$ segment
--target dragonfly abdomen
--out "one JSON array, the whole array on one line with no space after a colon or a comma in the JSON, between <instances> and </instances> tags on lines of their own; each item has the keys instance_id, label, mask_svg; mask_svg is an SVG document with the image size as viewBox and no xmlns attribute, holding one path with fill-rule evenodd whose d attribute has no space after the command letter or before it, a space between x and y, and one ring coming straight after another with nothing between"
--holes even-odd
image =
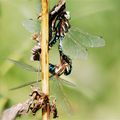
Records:
<instances>
[{"instance_id":1,"label":"dragonfly abdomen","mask_svg":"<svg viewBox=\"0 0 120 120\"><path fill-rule=\"evenodd\" d=\"M70 74L71 74L72 69L72 65L68 65L70 66L66 68L64 72L64 76L65 74L66 76Z\"/></svg>"}]
</instances>

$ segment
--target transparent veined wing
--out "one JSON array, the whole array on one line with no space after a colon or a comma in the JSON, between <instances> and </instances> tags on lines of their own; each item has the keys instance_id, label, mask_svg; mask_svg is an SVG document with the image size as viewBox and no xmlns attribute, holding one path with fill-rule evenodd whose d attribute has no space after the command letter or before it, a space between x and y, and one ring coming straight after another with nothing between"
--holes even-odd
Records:
<instances>
[{"instance_id":1,"label":"transparent veined wing","mask_svg":"<svg viewBox=\"0 0 120 120\"><path fill-rule=\"evenodd\" d=\"M53 77L51 81L52 85L51 83L51 91L50 89L51 93L52 96L55 96L56 99L58 103L59 103L62 110L63 111L67 113L69 114L67 115L71 115L71 114L73 110L72 106L69 99L68 100L68 95L66 94L64 90L64 85L66 84L64 84L62 79L57 78Z\"/></svg>"},{"instance_id":2,"label":"transparent veined wing","mask_svg":"<svg viewBox=\"0 0 120 120\"><path fill-rule=\"evenodd\" d=\"M37 83L42 81L40 80L36 80L38 81L31 81L23 84L9 89L10 90L15 90L25 87L36 84Z\"/></svg>"},{"instance_id":3,"label":"transparent veined wing","mask_svg":"<svg viewBox=\"0 0 120 120\"><path fill-rule=\"evenodd\" d=\"M36 68L30 65L23 62L17 61L13 59L7 59L10 61L19 67L20 67L28 71L33 72L39 72L37 71L41 72L41 70L39 70ZM67 86L73 87L77 87L77 85L71 81L66 80L61 78L61 77L56 78L61 81ZM52 80L55 76L56 75L50 75L49 79ZM32 82L31 82L29 83L28 84L28 85L32 84ZM27 83L26 83L25 87L27 84ZM34 84L34 81L33 82Z\"/></svg>"},{"instance_id":4,"label":"transparent veined wing","mask_svg":"<svg viewBox=\"0 0 120 120\"><path fill-rule=\"evenodd\" d=\"M91 47L91 48L96 47L101 47L105 45L105 42L103 38L98 36L92 35L88 33L83 31L77 27L71 27L69 31L66 35L64 40L63 41L63 49L64 53L71 56L71 58L87 58L88 53L87 50L87 49Z\"/></svg>"},{"instance_id":5,"label":"transparent veined wing","mask_svg":"<svg viewBox=\"0 0 120 120\"><path fill-rule=\"evenodd\" d=\"M38 20L28 19L30 20L26 20L22 23L26 30L30 32L31 33L39 33L40 31L40 22Z\"/></svg>"},{"instance_id":6,"label":"transparent veined wing","mask_svg":"<svg viewBox=\"0 0 120 120\"><path fill-rule=\"evenodd\" d=\"M41 13L41 6L40 1L36 1L37 3L35 7L35 11L37 14L37 15Z\"/></svg>"},{"instance_id":7,"label":"transparent veined wing","mask_svg":"<svg viewBox=\"0 0 120 120\"><path fill-rule=\"evenodd\" d=\"M76 87L76 84L70 81L68 81L59 77L60 78L56 79L54 75L52 75L48 78L51 80L61 80L61 83L62 81L64 85L65 84L67 86L74 88ZM35 81L31 81L18 86L12 88L9 90L14 90L22 88L27 86L36 84L37 82L41 82L41 80L37 80Z\"/></svg>"},{"instance_id":8,"label":"transparent veined wing","mask_svg":"<svg viewBox=\"0 0 120 120\"><path fill-rule=\"evenodd\" d=\"M105 42L103 38L99 36L88 34L90 33L85 32L80 29L76 27L74 27L73 26L72 31L71 33L73 37L78 37L78 39L76 39L78 42L84 46L89 48L90 47L103 47L105 44Z\"/></svg>"},{"instance_id":9,"label":"transparent veined wing","mask_svg":"<svg viewBox=\"0 0 120 120\"><path fill-rule=\"evenodd\" d=\"M64 84L66 86L71 87L77 89L77 86L74 82L66 80L60 77L59 78L58 76L57 81L63 82L61 83ZM52 77L51 79L53 79Z\"/></svg>"},{"instance_id":10,"label":"transparent veined wing","mask_svg":"<svg viewBox=\"0 0 120 120\"><path fill-rule=\"evenodd\" d=\"M62 108L62 110L70 115L72 112L72 105L71 105L69 100L66 94L65 93L64 88L65 84L63 83L67 83L66 84L71 86L74 87L75 87L73 83L69 83L69 81L67 82L66 80L59 78L53 77L53 76L50 78L51 82L50 80L51 91L50 89L51 93L51 96L54 96L58 102L59 103L61 104L60 107L62 106L61 110ZM22 85L9 89L12 90L16 90L27 86L36 84L37 82L41 82L41 80L37 81L31 81Z\"/></svg>"},{"instance_id":11,"label":"transparent veined wing","mask_svg":"<svg viewBox=\"0 0 120 120\"><path fill-rule=\"evenodd\" d=\"M13 59L8 59L9 61L13 63L19 67L23 68L25 70L33 72L39 72L37 71L41 72L41 70L39 70L36 68L23 62L17 61Z\"/></svg>"}]
</instances>

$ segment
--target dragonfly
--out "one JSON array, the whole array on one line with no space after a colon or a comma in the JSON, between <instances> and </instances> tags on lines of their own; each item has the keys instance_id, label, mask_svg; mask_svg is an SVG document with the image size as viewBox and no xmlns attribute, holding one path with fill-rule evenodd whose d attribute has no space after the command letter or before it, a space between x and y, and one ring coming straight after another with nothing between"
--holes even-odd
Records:
<instances>
[{"instance_id":1,"label":"dragonfly","mask_svg":"<svg viewBox=\"0 0 120 120\"><path fill-rule=\"evenodd\" d=\"M49 76L50 80L54 80L63 82L64 83L69 86L74 87L76 86L75 83L72 82L61 78L61 74L62 76L63 74L67 76L68 75L71 73L71 64L69 60L69 63L67 63L68 61L66 63L65 59L61 60L63 61L62 63L58 65L54 65L51 63L49 63L49 72L51 75ZM17 61L13 59L7 59L16 65L24 69L25 70L32 72L41 72L41 69L36 68L28 64L18 61ZM41 80L35 80L37 81L33 81L19 86L13 88L10 90L13 90L27 86L38 82L41 82Z\"/></svg>"},{"instance_id":2,"label":"dragonfly","mask_svg":"<svg viewBox=\"0 0 120 120\"><path fill-rule=\"evenodd\" d=\"M100 36L93 35L82 30L78 27L73 26L73 25L71 26L69 21L70 19L70 13L67 11L66 10L65 4L64 2L61 6L59 5L54 6L52 10L50 11L49 16L51 19L49 20L53 21L48 23L50 23L49 32L50 30L49 35L50 33L49 45L48 49L50 50L56 43L58 40L59 42L58 48L61 56L62 52L63 53L70 56L73 59L86 59L88 55L88 48L101 47L105 46L105 42L103 38ZM39 60L40 56L39 56L41 51L40 42L39 42L41 37L39 36L42 36L38 33L40 33L40 21L36 20L32 20L32 19L25 21L23 24L26 29L33 34L36 33L40 35L37 35L37 45L34 46L32 50L32 51L33 57L32 55L33 60ZM60 14L56 15L56 12L57 14L59 10ZM53 16L55 17L52 17Z\"/></svg>"},{"instance_id":3,"label":"dragonfly","mask_svg":"<svg viewBox=\"0 0 120 120\"><path fill-rule=\"evenodd\" d=\"M67 87L73 88L77 90L77 86L74 82L66 80L60 77L64 74L65 75L69 75L71 71L70 59L69 58L69 63L67 63L68 62L68 58L69 57L65 58L63 57L64 58L62 61L63 61L63 63L58 65L54 65L50 63L49 64L49 71L51 75L49 77L50 80L52 85L51 90L53 92L51 92L53 96L55 96L56 100L58 96L59 99L57 100L59 100L62 105L63 103L62 107L63 107L62 109L68 113L71 113L72 111L72 107L70 102L67 98L67 96L64 91L64 86L69 86ZM19 67L23 68L23 69L31 72L35 72L36 73L41 72L41 69L36 68L28 64L18 61L17 61L13 59L7 59ZM14 90L19 89L30 85L39 84L37 83L42 81L41 80L38 80L30 82L24 84L10 89L10 90ZM66 63L65 60L66 59L67 59L66 62L67 61ZM58 95L59 93L59 97Z\"/></svg>"},{"instance_id":4,"label":"dragonfly","mask_svg":"<svg viewBox=\"0 0 120 120\"><path fill-rule=\"evenodd\" d=\"M57 6L56 4L51 11L49 13L49 41L48 45L49 51L53 46L59 39L59 44L58 48L60 53L60 56L62 56L62 50L61 39L63 39L65 35L68 31L69 28L70 30L70 26L69 19L70 19L69 14L66 10L66 4L64 1L61 5L59 2ZM23 24L23 25L29 32L33 33L32 38L32 39L37 41L37 45L34 46L32 50L32 57L31 57L33 61L39 61L40 59L41 47L40 45L41 35L39 27L40 29L40 21L38 19L41 17L37 17L37 19L34 24L32 19L30 19L27 23L26 20Z\"/></svg>"}]
</instances>

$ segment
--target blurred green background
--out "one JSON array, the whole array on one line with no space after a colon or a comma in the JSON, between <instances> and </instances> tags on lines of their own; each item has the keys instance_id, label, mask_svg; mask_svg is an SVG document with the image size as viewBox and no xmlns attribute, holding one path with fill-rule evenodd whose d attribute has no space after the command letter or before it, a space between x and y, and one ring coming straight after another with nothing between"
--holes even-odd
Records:
<instances>
[{"instance_id":1,"label":"blurred green background","mask_svg":"<svg viewBox=\"0 0 120 120\"><path fill-rule=\"evenodd\" d=\"M61 99L57 100L59 115L58 120L94 120L120 120L120 65L120 12L120 0L67 0L67 7L71 14L71 24L81 28L81 29L90 33L98 35L103 36L106 42L106 46L102 48L89 49L89 56L87 60L79 60L73 61L73 71L71 75L68 79L76 81L79 86L79 90L70 89L67 86L64 90L72 106L72 114L67 112L61 108L61 104L63 106ZM37 11L36 7L38 3L37 0L0 0L0 114L3 109L9 107L14 104L25 101L27 99L30 92L30 87L28 87L14 91L9 91L9 89L16 86L28 81L37 79L36 74L32 74L17 67L9 62L6 58L11 58L25 62L34 65L29 59L31 54L30 52L32 47L34 43L30 39L31 34L23 28L22 23L25 19L35 18ZM36 119L36 120L41 118L41 114L40 111L34 118L31 114L17 119L23 120L29 119ZM50 0L51 6L57 1L54 0ZM54 48L52 51L54 52Z\"/></svg>"}]
</instances>

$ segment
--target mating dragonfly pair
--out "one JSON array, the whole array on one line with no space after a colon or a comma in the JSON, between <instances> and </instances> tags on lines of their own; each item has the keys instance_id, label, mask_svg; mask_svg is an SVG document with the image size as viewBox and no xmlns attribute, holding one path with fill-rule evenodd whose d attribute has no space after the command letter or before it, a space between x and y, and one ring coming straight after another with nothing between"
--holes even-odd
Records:
<instances>
[{"instance_id":1,"label":"mating dragonfly pair","mask_svg":"<svg viewBox=\"0 0 120 120\"><path fill-rule=\"evenodd\" d=\"M105 42L103 38L101 37L92 35L83 31L77 27L70 26L70 21L69 23L70 17L70 15L68 11L66 11L66 2L64 1L60 3L59 3L53 7L53 8L49 13L49 38L48 49L51 50L51 49L57 42L58 41L59 43L58 48L60 56L60 64L56 65L49 63L49 71L51 75L49 76L50 80L54 80L54 83L58 83L57 84L60 90L62 88L62 85L68 85L74 87L76 87L76 85L72 82L61 78L61 75L67 75L71 74L72 68L72 60L76 59L85 58L87 57L88 52L88 48L99 47L101 47L105 45ZM37 20L29 19L31 20L24 21L23 25L28 31L32 33L32 39L36 41L37 44L33 47L32 52L32 57L31 57L33 61L39 61L40 59L41 50L40 41L41 37L40 30L40 23L41 15L37 17ZM30 65L16 61L12 59L8 59L17 65L23 68L33 72L41 72L41 70L34 67ZM38 81L33 81L17 87L13 88L12 89L12 90L16 89L33 84L39 82L41 82L41 80L36 80ZM63 90L61 90L62 95L63 94L65 100L65 94L64 96ZM70 57L67 56L69 55Z\"/></svg>"},{"instance_id":2,"label":"mating dragonfly pair","mask_svg":"<svg viewBox=\"0 0 120 120\"><path fill-rule=\"evenodd\" d=\"M82 58L86 58L88 53L87 49L91 47L101 47L105 45L105 42L103 38L101 37L92 35L83 31L77 27L71 27L70 24L69 19L70 21L70 15L68 11L66 11L66 2L63 0L63 2L60 2L52 8L52 9L49 13L49 38L48 49L50 50L57 41L59 41L58 49L60 54L60 64L56 65L54 65L51 63L49 63L49 71L51 74L50 78L56 76L58 80L62 74L67 75L71 74L72 68L72 60L77 58L78 59ZM32 57L31 57L33 61L39 61L40 57L41 49L40 42L41 38L40 29L40 22L41 16L40 14L37 18L37 20L30 19L23 22L23 26L30 32L32 33L32 39L36 41L37 44L33 47L32 52ZM37 72L41 72L38 70L37 70L31 66L20 63L17 61L11 60L15 63L25 67L30 70L30 69ZM63 81L70 84L71 85L69 81ZM66 54L63 53L65 52ZM69 55L70 57L67 56Z\"/></svg>"},{"instance_id":3,"label":"mating dragonfly pair","mask_svg":"<svg viewBox=\"0 0 120 120\"><path fill-rule=\"evenodd\" d=\"M93 36L80 30L80 29L75 27L71 27L70 24L69 19L70 21L70 15L68 11L66 11L66 3L67 2L64 1L60 2L56 5L53 8L49 13L49 42L48 49L50 50L57 41L59 41L58 49L60 54L60 65L58 66L66 66L66 69L64 69L65 73L64 73L65 75L69 75L71 72L72 68L72 59L73 59L76 58L86 57L87 55L87 48L90 47L99 47L104 46L104 41L101 37L95 36ZM26 29L33 34L32 37L32 39L36 41L38 43L33 47L32 51L32 55L31 59L34 61L39 61L40 59L41 48L40 44L41 36L39 27L40 25L41 15L40 14L37 18L37 20L33 21L32 19L25 21L23 24ZM66 59L63 58L67 58L67 62ZM70 57L67 56L69 55ZM69 58L73 58L71 59ZM54 66L53 64L52 66ZM64 54L65 53L67 54ZM54 67L53 68L54 70ZM67 74L66 73L67 71Z\"/></svg>"},{"instance_id":4,"label":"mating dragonfly pair","mask_svg":"<svg viewBox=\"0 0 120 120\"><path fill-rule=\"evenodd\" d=\"M49 38L48 49L50 50L57 41L59 41L58 50L59 48L60 60L60 65L56 65L50 64L50 70L49 68L50 73L55 74L57 74L59 76L64 73L64 75L69 75L71 73L72 67L72 61L68 56L63 53L62 46L62 40L64 39L65 35L70 27L69 18L70 20L69 14L70 13L66 11L66 4L64 0L61 4L60 1L58 4L53 7L53 8L49 13ZM40 43L41 39L41 33L38 27L40 27L40 25L38 25L40 22L41 16L40 14L37 18L36 24L33 20L29 20L29 22L25 22L24 25L29 31L33 31L33 34L32 39L36 41L37 44L33 47L32 51L32 55L31 59L34 61L39 61L40 59L41 51L41 47ZM31 30L31 27L32 29L35 24L35 29L33 30Z\"/></svg>"}]
</instances>

